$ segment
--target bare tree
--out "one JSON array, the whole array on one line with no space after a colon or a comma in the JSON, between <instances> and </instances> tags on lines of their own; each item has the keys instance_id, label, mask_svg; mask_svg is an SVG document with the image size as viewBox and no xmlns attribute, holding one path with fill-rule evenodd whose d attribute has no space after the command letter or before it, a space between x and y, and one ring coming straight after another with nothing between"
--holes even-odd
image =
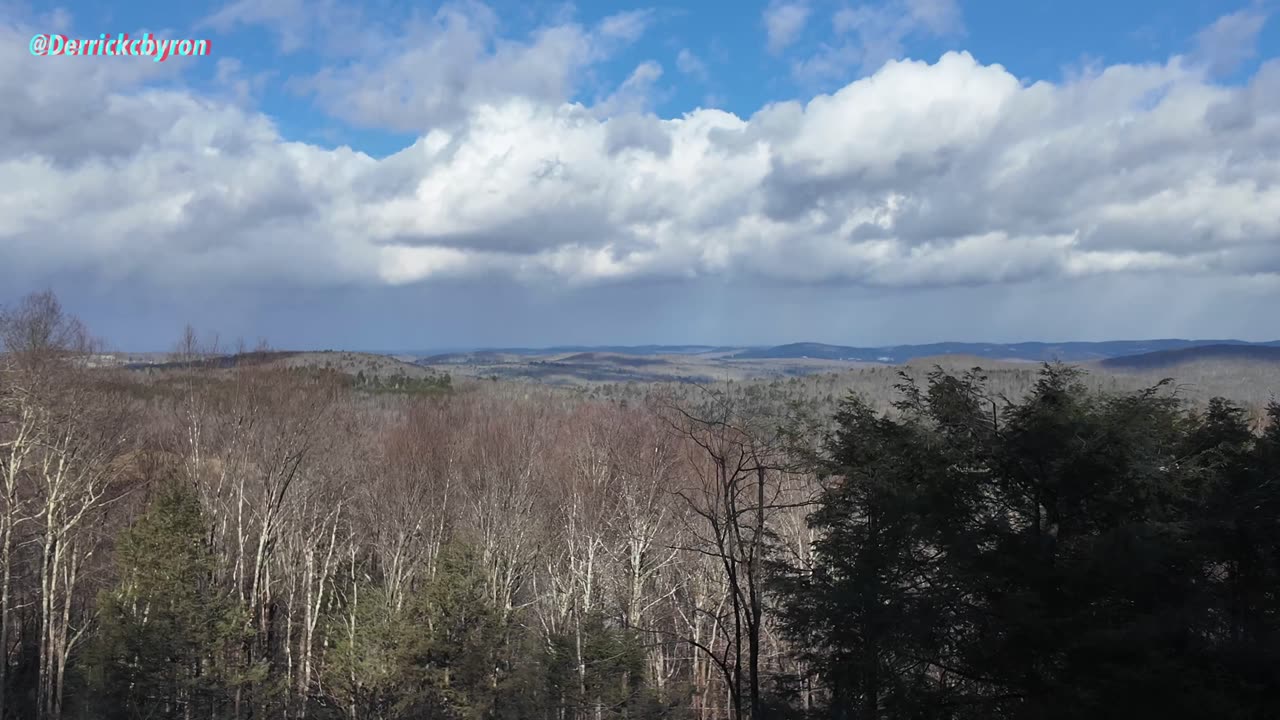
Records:
<instances>
[{"instance_id":1,"label":"bare tree","mask_svg":"<svg viewBox=\"0 0 1280 720\"><path fill-rule=\"evenodd\" d=\"M538 523L534 510L542 461L548 449L549 425L554 419L533 403L519 403L503 411L482 405L473 409L468 462L470 472L465 487L467 528L479 543L481 558L487 573L491 604L504 624L510 617L518 596L528 579L535 548L533 544Z\"/></svg>"},{"instance_id":2,"label":"bare tree","mask_svg":"<svg viewBox=\"0 0 1280 720\"><path fill-rule=\"evenodd\" d=\"M170 362L189 366L217 355L218 351L218 339L215 335L204 341L200 340L196 330L192 325L188 324L184 326L183 334L175 344L169 355Z\"/></svg>"},{"instance_id":3,"label":"bare tree","mask_svg":"<svg viewBox=\"0 0 1280 720\"><path fill-rule=\"evenodd\" d=\"M766 711L762 702L761 671L765 616L764 580L771 516L791 505L785 501L783 479L789 466L783 461L784 446L776 415L766 410L730 400L722 394L707 392L702 406L691 411L682 404L668 401L662 409L669 426L691 444L690 464L696 470L693 484L677 493L686 503L695 522L688 527L695 544L688 549L713 557L720 565L727 592L728 613L713 616L723 627L729 645L727 654L718 654L712 646L701 647L717 663L726 681L733 718L763 718Z\"/></svg>"},{"instance_id":4,"label":"bare tree","mask_svg":"<svg viewBox=\"0 0 1280 720\"><path fill-rule=\"evenodd\" d=\"M732 402L619 405L561 391L487 383L442 400L349 392L332 376L287 368L266 350L230 363L190 363L216 352L187 327L171 358L188 365L126 376L146 391L127 403L109 393L126 375L87 369L84 332L44 320L11 335L0 371L0 556L4 561L0 597L0 645L11 651L16 626L39 659L40 717L58 718L67 668L93 617L92 565L101 557L95 532L130 503L113 504L125 457L154 441L197 493L214 558L207 585L240 612L209 639L189 675L199 677L205 662L231 684L208 709L229 716L306 718L322 705L337 703L354 716L383 703L380 675L394 661L374 659L375 673L354 666L383 651L362 636L387 616L418 623L417 613L403 613L436 574L443 547L456 540L475 547L499 633L484 652L489 696L503 698L502 682L527 683L517 641L542 640L550 655L566 660L559 717L598 718L630 713L630 691L654 689L664 702L683 696L702 718L761 716L761 684L780 641L768 629L762 583L766 538L801 556L808 551L798 494L791 494L770 415ZM593 667L602 640L626 642L626 653ZM194 716L196 690L164 691ZM610 679L594 670L626 657L621 674ZM640 664L630 665L636 633L647 639ZM22 319L56 308L56 299L43 298ZM146 410L144 422L127 423L132 404ZM424 613L425 632L432 634L437 615ZM443 682L462 677L446 667Z\"/></svg>"},{"instance_id":5,"label":"bare tree","mask_svg":"<svg viewBox=\"0 0 1280 720\"><path fill-rule=\"evenodd\" d=\"M0 313L0 339L9 363L31 371L46 370L61 363L78 360L93 349L87 330L79 319L64 312L60 302L51 290L27 295L15 309Z\"/></svg>"},{"instance_id":6,"label":"bare tree","mask_svg":"<svg viewBox=\"0 0 1280 720\"><path fill-rule=\"evenodd\" d=\"M678 471L679 455L677 439L658 424L646 408L620 410L621 417L608 441L612 464L616 467L617 478L614 484L616 502L613 515L609 520L615 545L613 553L617 571L613 574L623 627L644 630L649 629L651 613L676 595L679 588L678 578L672 571L680 552L663 541L677 531L676 513L670 505ZM665 696L668 665L666 654L669 643L651 642L648 649L648 672L659 696Z\"/></svg>"},{"instance_id":7,"label":"bare tree","mask_svg":"<svg viewBox=\"0 0 1280 720\"><path fill-rule=\"evenodd\" d=\"M44 718L61 717L68 657L89 626L75 592L83 570L96 549L97 537L86 528L111 497L111 486L121 469L128 441L127 404L96 387L88 372L93 343L79 320L65 313L52 291L29 295L13 310L0 314L0 337L5 351L0 376L0 421L3 425L0 466L4 506L0 516L0 650L0 688L7 686L16 532L29 524L37 548L38 652L37 716ZM0 718L5 714L4 699L0 696Z\"/></svg>"},{"instance_id":8,"label":"bare tree","mask_svg":"<svg viewBox=\"0 0 1280 720\"><path fill-rule=\"evenodd\" d=\"M341 562L342 539L349 535L347 483L349 467L332 453L328 453L324 463L316 466L293 495L279 530L279 550L273 558L285 585L284 632L284 650L290 699L297 700L296 718L306 718L314 677L317 630L325 603ZM295 639L298 652L296 662L294 656Z\"/></svg>"},{"instance_id":9,"label":"bare tree","mask_svg":"<svg viewBox=\"0 0 1280 720\"><path fill-rule=\"evenodd\" d=\"M39 583L41 596L40 680L39 711L42 717L61 718L68 656L90 626L84 621L73 628L76 585L86 562L95 553L97 538L85 528L111 498L114 483L122 475L125 455L129 447L127 406L114 398L96 395L81 378L69 379L56 398L48 416L51 426L41 444L36 493L40 531Z\"/></svg>"},{"instance_id":10,"label":"bare tree","mask_svg":"<svg viewBox=\"0 0 1280 720\"><path fill-rule=\"evenodd\" d=\"M388 600L394 610L401 611L409 594L424 580L435 576L437 558L452 523L451 515L462 483L462 445L459 437L465 421L457 409L431 402L419 401L409 408L403 420L386 429L377 472L358 488L357 501L363 524L386 587Z\"/></svg>"}]
</instances>

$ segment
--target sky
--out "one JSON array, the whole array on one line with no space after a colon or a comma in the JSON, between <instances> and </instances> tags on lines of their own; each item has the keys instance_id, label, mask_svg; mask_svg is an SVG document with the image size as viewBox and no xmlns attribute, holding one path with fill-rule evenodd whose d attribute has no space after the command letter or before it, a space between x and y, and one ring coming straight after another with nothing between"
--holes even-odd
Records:
<instances>
[{"instance_id":1,"label":"sky","mask_svg":"<svg viewBox=\"0 0 1280 720\"><path fill-rule=\"evenodd\" d=\"M1280 4L1267 0L876 0L734 0L563 3L274 0L18 3L0 0L0 305L49 288L113 349L142 351L171 348L188 322L200 332L287 348L394 350L577 344L769 344L802 341L873 345L963 340L993 342L1173 337L1280 339ZM207 56L173 57L32 55L33 34L95 40L102 34L209 41Z\"/></svg>"}]
</instances>

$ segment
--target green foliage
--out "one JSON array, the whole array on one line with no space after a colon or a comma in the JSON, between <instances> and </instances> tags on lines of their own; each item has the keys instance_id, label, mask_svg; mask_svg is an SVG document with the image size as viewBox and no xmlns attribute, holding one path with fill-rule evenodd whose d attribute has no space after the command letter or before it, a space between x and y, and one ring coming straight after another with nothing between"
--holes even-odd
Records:
<instances>
[{"instance_id":1,"label":"green foliage","mask_svg":"<svg viewBox=\"0 0 1280 720\"><path fill-rule=\"evenodd\" d=\"M360 391L375 394L430 395L448 394L453 389L451 376L446 373L427 377L413 378L400 374L384 377L367 375L361 370L352 381L354 388Z\"/></svg>"},{"instance_id":2,"label":"green foliage","mask_svg":"<svg viewBox=\"0 0 1280 720\"><path fill-rule=\"evenodd\" d=\"M644 686L644 648L638 633L609 625L604 618L597 615L586 619L581 629L581 637L575 632L559 633L551 637L545 656L547 691L556 705L580 714L595 717L643 717L646 709L653 713L652 698Z\"/></svg>"},{"instance_id":3,"label":"green foliage","mask_svg":"<svg viewBox=\"0 0 1280 720\"><path fill-rule=\"evenodd\" d=\"M492 607L479 558L470 546L455 543L444 548L435 576L397 610L375 583L365 584L330 620L329 635L337 640L328 655L326 685L335 704L349 708L353 701L360 717L520 720L532 718L586 717L648 719L681 717L673 708L662 705L644 685L645 648L638 633L613 626L602 617L589 618L582 626L580 656L577 633L563 632L545 636L517 615L506 622Z\"/></svg>"},{"instance_id":4,"label":"green foliage","mask_svg":"<svg viewBox=\"0 0 1280 720\"><path fill-rule=\"evenodd\" d=\"M776 581L784 626L825 686L831 717L881 718L1280 717L1280 602L1280 430L1255 437L1240 409L1220 399L1193 415L1159 385L1143 392L1112 396L1088 392L1074 368L1045 366L1029 396L1017 404L990 397L981 375L933 372L925 389L904 376L897 416L879 415L871 405L853 396L842 404L824 458L831 479L810 522L819 533L814 568L779 567Z\"/></svg>"},{"instance_id":5,"label":"green foliage","mask_svg":"<svg viewBox=\"0 0 1280 720\"><path fill-rule=\"evenodd\" d=\"M503 631L487 600L479 564L470 548L449 546L443 554L437 576L401 607L394 607L387 596L377 585L363 585L331 619L330 635L338 639L330 654L330 677L325 681L336 701L344 705L354 703L363 716L389 718L480 718L493 703L493 694L500 678L495 674Z\"/></svg>"},{"instance_id":6,"label":"green foliage","mask_svg":"<svg viewBox=\"0 0 1280 720\"><path fill-rule=\"evenodd\" d=\"M100 718L140 718L165 716L188 706L203 713L215 705L232 679L225 656L243 624L231 605L211 586L215 562L206 543L206 524L198 502L190 490L173 481L164 486L141 518L120 536L117 547L118 583L100 598L101 615L98 632L89 650L87 679L95 701L90 713Z\"/></svg>"},{"instance_id":7,"label":"green foliage","mask_svg":"<svg viewBox=\"0 0 1280 720\"><path fill-rule=\"evenodd\" d=\"M775 564L763 667L765 696L752 717L800 719L810 700L823 717L928 719L1124 717L1280 718L1280 405L1268 408L1269 425L1255 429L1242 408L1217 398L1192 411L1163 384L1128 394L1100 394L1097 382L1069 367L1052 365L990 379L980 371L869 368L865 375L898 395L849 396L832 412L816 399L837 386L809 378L674 389L669 397L629 383L592 388L639 418L651 403L673 400L712 417L731 405L747 417L735 424L791 458L775 472L819 470L823 492L811 515L812 557L787 545L798 537L786 513L809 487L779 497L774 539L804 565ZM95 605L80 597L73 612L96 617L92 633L71 655L73 716L112 718L177 717L290 717L304 707L312 720L353 717L467 720L684 720L699 702L724 702L726 687L691 673L691 657L677 651L680 614L652 618L646 635L623 625L608 581L595 586L591 614L545 590L559 579L554 545L520 567L513 607L494 607L489 563L460 539L477 530L451 500L439 527L445 544L427 570L409 562L423 577L393 598L381 564L397 539L381 534L383 502L339 517L330 528L339 561L305 557L310 513L329 510L328 481L354 492L365 460L373 473L412 460L396 501L436 492L436 474L504 473L504 453L521 450L500 423L474 425L486 462L468 467L466 454L397 451L433 442L450 417L384 458L376 444L305 466L301 481L325 494L292 493L280 511L292 534L273 533L261 547L270 578L259 592L262 616L243 617L234 530L211 532L197 499L183 484L164 485L141 517L114 542L116 570ZM368 366L354 377L334 368L280 372L299 385L411 394L448 391L449 379L384 378ZM651 590L692 613L707 613L718 590L692 601L678 580ZM240 432L251 411L202 427L203 442ZM568 471L549 453L519 466L537 478ZM205 381L193 374L150 384L179 398ZM249 452L240 460L222 451L243 479L271 471ZM251 539L264 523L260 496L244 506ZM313 637L297 630L311 611L313 600L322 620ZM629 425L617 433L620 469L627 471ZM728 614L709 642L727 653ZM15 650L14 668L32 668L33 647ZM535 523L537 542L555 542L555 527ZM222 564L210 550L211 533L229 550ZM80 589L111 573L95 564ZM582 425L546 423L567 439ZM509 406L496 402L476 412L492 418ZM449 477L444 490L478 502ZM399 400L360 403L396 412ZM666 683L661 692L648 684L658 667ZM10 686L29 685L29 672L11 675ZM777 619L791 643L774 642ZM24 625L14 642L31 644Z\"/></svg>"}]
</instances>

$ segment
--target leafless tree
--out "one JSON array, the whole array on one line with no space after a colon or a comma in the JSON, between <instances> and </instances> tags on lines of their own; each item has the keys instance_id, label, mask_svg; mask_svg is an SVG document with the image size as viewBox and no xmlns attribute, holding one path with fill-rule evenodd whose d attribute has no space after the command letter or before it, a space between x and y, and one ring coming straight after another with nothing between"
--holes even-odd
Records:
<instances>
[{"instance_id":1,"label":"leafless tree","mask_svg":"<svg viewBox=\"0 0 1280 720\"><path fill-rule=\"evenodd\" d=\"M694 543L686 549L712 557L719 563L727 591L728 613L712 615L722 627L729 645L727 653L718 653L711 645L701 647L718 664L727 684L732 713L735 718L751 717L755 720L763 717L761 674L765 617L765 566L773 516L795 504L786 501L786 480L791 468L784 458L785 445L778 415L709 391L700 406L690 410L688 403L666 402L661 409L670 427L690 444L689 464L695 471L691 485L677 492L689 509L694 522L687 528Z\"/></svg>"},{"instance_id":2,"label":"leafless tree","mask_svg":"<svg viewBox=\"0 0 1280 720\"><path fill-rule=\"evenodd\" d=\"M3 483L4 507L0 519L0 644L4 656L0 666L0 688L5 686L9 664L15 533L29 523L38 549L37 569L39 650L37 712L40 717L60 718L68 656L89 626L83 617L77 617L76 586L86 561L93 555L97 539L85 529L110 497L111 484L118 474L128 445L127 405L94 386L86 372L94 345L79 320L65 313L51 291L30 295L15 309L0 315L0 335L5 351L0 383L0 419L4 424L0 478ZM5 709L0 698L0 718Z\"/></svg>"}]
</instances>

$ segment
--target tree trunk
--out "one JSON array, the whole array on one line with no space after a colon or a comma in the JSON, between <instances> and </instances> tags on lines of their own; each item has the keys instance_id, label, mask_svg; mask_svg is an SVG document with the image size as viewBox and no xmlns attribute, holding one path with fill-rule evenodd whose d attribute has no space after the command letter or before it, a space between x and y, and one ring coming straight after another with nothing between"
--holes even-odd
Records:
<instances>
[{"instance_id":1,"label":"tree trunk","mask_svg":"<svg viewBox=\"0 0 1280 720\"><path fill-rule=\"evenodd\" d=\"M0 720L5 720L8 685L10 615L12 575L12 533L14 521L10 505L6 510L2 535L0 539L0 609Z\"/></svg>"}]
</instances>

